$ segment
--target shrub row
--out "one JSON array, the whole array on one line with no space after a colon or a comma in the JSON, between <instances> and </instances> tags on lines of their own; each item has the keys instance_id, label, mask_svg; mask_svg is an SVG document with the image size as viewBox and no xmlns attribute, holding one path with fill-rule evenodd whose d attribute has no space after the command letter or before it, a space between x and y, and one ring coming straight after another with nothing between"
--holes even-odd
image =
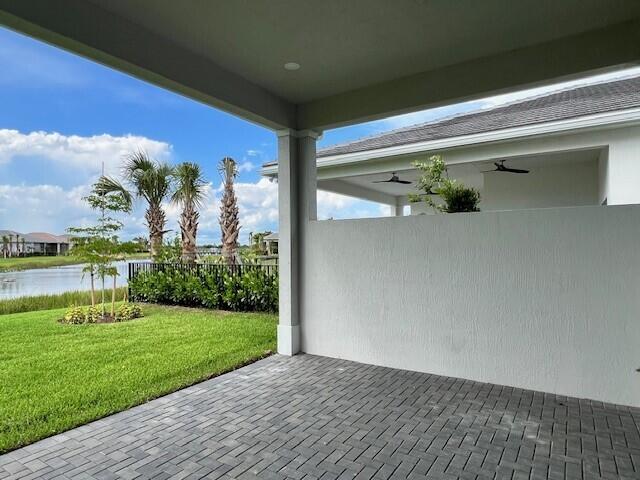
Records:
<instances>
[{"instance_id":1,"label":"shrub row","mask_svg":"<svg viewBox=\"0 0 640 480\"><path fill-rule=\"evenodd\" d=\"M239 273L233 273L225 269L218 269L214 271L200 270L186 270L169 266L161 271L141 272L129 281L130 294L133 301L237 311L275 312L278 308L278 276L260 268L246 269Z\"/></svg>"}]
</instances>

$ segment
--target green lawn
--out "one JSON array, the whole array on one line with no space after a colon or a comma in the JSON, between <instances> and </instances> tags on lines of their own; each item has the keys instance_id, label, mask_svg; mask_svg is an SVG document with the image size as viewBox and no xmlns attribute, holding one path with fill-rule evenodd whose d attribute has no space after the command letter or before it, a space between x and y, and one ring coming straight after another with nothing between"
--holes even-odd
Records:
<instances>
[{"instance_id":1,"label":"green lawn","mask_svg":"<svg viewBox=\"0 0 640 480\"><path fill-rule=\"evenodd\" d=\"M0 316L0 452L4 452L130 407L232 369L263 356L275 349L277 316L273 315L217 312L176 307L144 306L145 318L117 324L65 325L57 323L65 309L13 314Z\"/></svg>"},{"instance_id":2,"label":"green lawn","mask_svg":"<svg viewBox=\"0 0 640 480\"><path fill-rule=\"evenodd\" d=\"M40 268L46 268L78 264L81 263L76 257L60 255L62 256L44 256L22 257L0 258L0 272L16 271ZM130 259L140 259L149 257L148 253L141 253L139 254L132 254L127 257Z\"/></svg>"}]
</instances>

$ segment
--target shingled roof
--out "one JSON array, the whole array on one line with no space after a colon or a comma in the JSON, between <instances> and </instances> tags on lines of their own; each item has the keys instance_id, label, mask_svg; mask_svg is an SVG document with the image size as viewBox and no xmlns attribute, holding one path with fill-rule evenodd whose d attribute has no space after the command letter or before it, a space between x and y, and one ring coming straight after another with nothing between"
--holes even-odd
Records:
<instances>
[{"instance_id":1,"label":"shingled roof","mask_svg":"<svg viewBox=\"0 0 640 480\"><path fill-rule=\"evenodd\" d=\"M415 125L346 143L318 149L317 157L324 157L378 149L427 141L480 133L510 128L544 123L602 113L640 107L640 75L631 78L573 88L537 96L497 107L468 113L431 122Z\"/></svg>"}]
</instances>

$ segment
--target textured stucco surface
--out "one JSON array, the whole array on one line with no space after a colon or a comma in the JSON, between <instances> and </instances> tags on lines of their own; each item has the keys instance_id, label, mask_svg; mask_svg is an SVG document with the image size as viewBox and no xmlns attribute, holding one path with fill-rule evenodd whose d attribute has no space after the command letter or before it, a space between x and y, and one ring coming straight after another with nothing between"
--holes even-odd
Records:
<instances>
[{"instance_id":1,"label":"textured stucco surface","mask_svg":"<svg viewBox=\"0 0 640 480\"><path fill-rule=\"evenodd\" d=\"M631 206L583 207L339 221L311 222L303 254L302 351L398 368L402 368L624 404L640 406L640 344L640 207Z\"/></svg>"}]
</instances>

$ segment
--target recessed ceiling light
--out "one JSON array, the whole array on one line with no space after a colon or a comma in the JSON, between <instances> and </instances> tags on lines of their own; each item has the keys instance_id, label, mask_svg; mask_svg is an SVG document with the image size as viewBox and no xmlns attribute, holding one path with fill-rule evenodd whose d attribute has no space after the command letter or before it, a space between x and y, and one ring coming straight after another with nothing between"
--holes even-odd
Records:
<instances>
[{"instance_id":1,"label":"recessed ceiling light","mask_svg":"<svg viewBox=\"0 0 640 480\"><path fill-rule=\"evenodd\" d=\"M300 69L300 64L299 64L295 62L288 62L284 64L284 68L289 71L295 71Z\"/></svg>"}]
</instances>

